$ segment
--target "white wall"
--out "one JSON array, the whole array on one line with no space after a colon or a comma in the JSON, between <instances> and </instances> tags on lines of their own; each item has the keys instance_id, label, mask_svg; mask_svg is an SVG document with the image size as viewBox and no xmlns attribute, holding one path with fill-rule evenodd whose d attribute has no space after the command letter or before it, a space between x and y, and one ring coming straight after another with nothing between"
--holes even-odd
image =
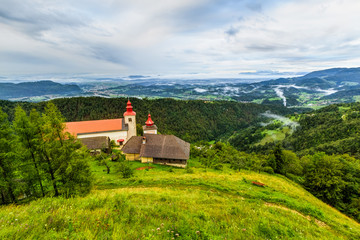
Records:
<instances>
[{"instance_id":1,"label":"white wall","mask_svg":"<svg viewBox=\"0 0 360 240\"><path fill-rule=\"evenodd\" d=\"M119 139L123 139L125 140L124 144L128 139L127 138L127 131L113 131L111 132L102 132L96 133L82 134L78 134L77 137L80 138L96 137L103 136L107 136L111 139L109 140L114 140L116 144L118 144L117 141Z\"/></svg>"},{"instance_id":2,"label":"white wall","mask_svg":"<svg viewBox=\"0 0 360 240\"><path fill-rule=\"evenodd\" d=\"M137 134L136 127L136 116L134 115L126 116L128 115L124 116L124 120L125 124L128 124L128 134L129 140L132 136L136 136L137 135L136 132ZM130 122L129 119L132 119Z\"/></svg>"},{"instance_id":3,"label":"white wall","mask_svg":"<svg viewBox=\"0 0 360 240\"><path fill-rule=\"evenodd\" d=\"M144 130L144 134L157 134L157 130L156 129L154 130Z\"/></svg>"}]
</instances>

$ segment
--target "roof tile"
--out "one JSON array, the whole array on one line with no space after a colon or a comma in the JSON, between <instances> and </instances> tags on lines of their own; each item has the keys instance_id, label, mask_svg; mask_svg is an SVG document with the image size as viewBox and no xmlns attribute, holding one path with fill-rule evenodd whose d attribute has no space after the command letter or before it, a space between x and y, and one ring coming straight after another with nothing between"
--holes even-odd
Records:
<instances>
[{"instance_id":1,"label":"roof tile","mask_svg":"<svg viewBox=\"0 0 360 240\"><path fill-rule=\"evenodd\" d=\"M90 133L100 132L115 131L123 130L123 119L121 118L119 119L97 120L90 121L70 122L66 122L66 126L65 130L72 134L76 136L79 134Z\"/></svg>"}]
</instances>

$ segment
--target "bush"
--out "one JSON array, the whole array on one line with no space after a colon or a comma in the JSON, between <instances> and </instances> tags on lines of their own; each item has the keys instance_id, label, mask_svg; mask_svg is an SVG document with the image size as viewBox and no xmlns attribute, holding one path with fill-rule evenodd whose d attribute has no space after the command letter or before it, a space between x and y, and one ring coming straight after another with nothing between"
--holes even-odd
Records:
<instances>
[{"instance_id":1,"label":"bush","mask_svg":"<svg viewBox=\"0 0 360 240\"><path fill-rule=\"evenodd\" d=\"M215 164L213 168L216 170L222 170L223 169L223 165L221 164L216 164L216 166Z\"/></svg>"},{"instance_id":2,"label":"bush","mask_svg":"<svg viewBox=\"0 0 360 240\"><path fill-rule=\"evenodd\" d=\"M188 173L193 174L194 172L194 170L192 168L188 167L185 168L186 173Z\"/></svg>"},{"instance_id":3,"label":"bush","mask_svg":"<svg viewBox=\"0 0 360 240\"><path fill-rule=\"evenodd\" d=\"M121 174L122 178L129 178L133 176L134 176L134 169L132 169L128 163L124 161L122 162L120 162L118 166L117 171Z\"/></svg>"},{"instance_id":4,"label":"bush","mask_svg":"<svg viewBox=\"0 0 360 240\"><path fill-rule=\"evenodd\" d=\"M262 170L262 171L270 174L274 174L274 172L273 168L269 166L265 166Z\"/></svg>"},{"instance_id":5,"label":"bush","mask_svg":"<svg viewBox=\"0 0 360 240\"><path fill-rule=\"evenodd\" d=\"M295 182L299 184L303 184L304 180L303 177L299 176L289 173L288 174L287 172L286 177Z\"/></svg>"}]
</instances>

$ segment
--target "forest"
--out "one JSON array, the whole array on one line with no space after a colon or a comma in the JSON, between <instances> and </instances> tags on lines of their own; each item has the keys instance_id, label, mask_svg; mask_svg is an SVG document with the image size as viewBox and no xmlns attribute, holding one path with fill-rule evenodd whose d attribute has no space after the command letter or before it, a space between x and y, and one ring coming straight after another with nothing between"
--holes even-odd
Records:
<instances>
[{"instance_id":1,"label":"forest","mask_svg":"<svg viewBox=\"0 0 360 240\"><path fill-rule=\"evenodd\" d=\"M248 103L242 103L231 101L213 101L162 99L144 99L130 98L135 111L137 114L137 122L140 127L145 123L148 113L151 113L153 119L158 128L158 131L163 134L173 134L191 143L203 140L207 141L224 139L232 135L234 131L246 128L261 120L260 114L268 110L278 114L287 114L302 110L293 108L289 109L281 106L263 105ZM97 120L102 119L122 118L126 108L127 98L111 98L89 97L77 97L73 98L56 99L51 101L56 105L67 121ZM43 112L46 102L35 103L2 101L0 99L0 106L9 116L11 122L14 118L14 110L17 105L22 107L27 113L34 107L39 113Z\"/></svg>"},{"instance_id":2,"label":"forest","mask_svg":"<svg viewBox=\"0 0 360 240\"><path fill-rule=\"evenodd\" d=\"M46 106L43 114L40 115L36 110L32 110L28 115L19 105L15 110L13 123L9 122L7 114L0 109L0 191L2 204L15 203L22 199L31 199L48 196L64 196L69 197L75 195L84 195L90 192L92 185L92 175L89 166L89 155L86 148L72 136L64 131L64 119L54 104L50 102Z\"/></svg>"},{"instance_id":3,"label":"forest","mask_svg":"<svg viewBox=\"0 0 360 240\"><path fill-rule=\"evenodd\" d=\"M329 155L334 154L348 154L357 158L360 158L360 143L359 139L360 125L360 103L349 103L345 104L334 104L315 111L298 114L292 114L287 116L299 125L292 134L287 134L284 139L277 141L269 142L265 144L259 144L264 137L265 133L270 130L278 131L284 128L283 124L275 121L265 126L259 124L255 124L248 128L238 130L229 138L229 142L239 150L249 152L260 152L265 153L272 149L277 143L281 144L283 148L296 152L300 157L309 154L313 154L316 152L324 152Z\"/></svg>"}]
</instances>

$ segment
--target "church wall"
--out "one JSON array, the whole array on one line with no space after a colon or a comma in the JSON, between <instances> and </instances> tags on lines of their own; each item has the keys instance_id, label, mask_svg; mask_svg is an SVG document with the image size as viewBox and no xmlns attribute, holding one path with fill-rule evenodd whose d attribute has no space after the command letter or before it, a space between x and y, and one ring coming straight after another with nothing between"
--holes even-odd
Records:
<instances>
[{"instance_id":1,"label":"church wall","mask_svg":"<svg viewBox=\"0 0 360 240\"><path fill-rule=\"evenodd\" d=\"M157 134L157 130L144 130L144 134Z\"/></svg>"},{"instance_id":2,"label":"church wall","mask_svg":"<svg viewBox=\"0 0 360 240\"><path fill-rule=\"evenodd\" d=\"M77 138L85 138L92 137L107 136L110 138L110 142L112 140L114 140L116 144L118 144L117 141L119 139L123 139L125 140L124 144L128 139L127 138L127 131L114 131L112 132L101 132L97 133L79 134L78 133Z\"/></svg>"},{"instance_id":3,"label":"church wall","mask_svg":"<svg viewBox=\"0 0 360 240\"><path fill-rule=\"evenodd\" d=\"M125 154L126 158L126 160L132 161L137 160L139 160L140 156L140 154Z\"/></svg>"},{"instance_id":4,"label":"church wall","mask_svg":"<svg viewBox=\"0 0 360 240\"><path fill-rule=\"evenodd\" d=\"M148 163L148 162L152 163L153 162L153 158L151 157L141 157L141 163Z\"/></svg>"},{"instance_id":5,"label":"church wall","mask_svg":"<svg viewBox=\"0 0 360 240\"><path fill-rule=\"evenodd\" d=\"M128 124L128 136L129 140L132 136L136 136L136 117L135 115L131 115L129 116L124 116L124 120L125 124Z\"/></svg>"}]
</instances>

